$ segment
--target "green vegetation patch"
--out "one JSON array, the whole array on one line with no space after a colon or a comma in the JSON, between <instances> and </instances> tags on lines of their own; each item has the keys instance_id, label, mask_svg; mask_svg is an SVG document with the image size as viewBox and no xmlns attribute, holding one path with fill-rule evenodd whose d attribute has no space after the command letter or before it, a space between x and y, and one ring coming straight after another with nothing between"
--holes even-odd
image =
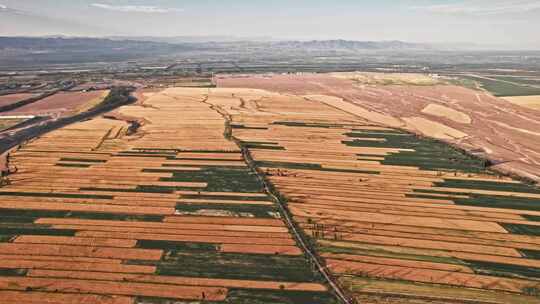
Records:
<instances>
[{"instance_id":1,"label":"green vegetation patch","mask_svg":"<svg viewBox=\"0 0 540 304\"><path fill-rule=\"evenodd\" d=\"M536 268L527 266L522 266L516 265L495 263L491 262L469 261L467 259L466 263L473 269L475 273L485 275L505 277L524 278L540 278L540 268Z\"/></svg>"},{"instance_id":2,"label":"green vegetation patch","mask_svg":"<svg viewBox=\"0 0 540 304\"><path fill-rule=\"evenodd\" d=\"M169 170L168 172L173 173L173 177L166 177L160 178L160 181L173 182L206 182L207 186L203 191L214 192L235 192L258 193L263 192L263 187L258 179L256 174L249 169L245 168L229 167L205 167L198 171Z\"/></svg>"},{"instance_id":3,"label":"green vegetation patch","mask_svg":"<svg viewBox=\"0 0 540 304\"><path fill-rule=\"evenodd\" d=\"M426 189L414 189L414 192L413 196L420 195L438 194L449 195L468 195L470 198L449 198L459 205L498 208L523 210L536 211L540 211L540 199L527 198L511 196L490 195L466 193L466 191L462 192L457 192L441 191Z\"/></svg>"},{"instance_id":4,"label":"green vegetation patch","mask_svg":"<svg viewBox=\"0 0 540 304\"><path fill-rule=\"evenodd\" d=\"M301 163L284 162L266 161L256 161L255 164L257 167L276 168L294 169L303 170L313 170L329 172L355 173L366 174L378 174L381 172L375 171L365 170L349 169L323 168L321 164Z\"/></svg>"},{"instance_id":5,"label":"green vegetation patch","mask_svg":"<svg viewBox=\"0 0 540 304\"><path fill-rule=\"evenodd\" d=\"M499 223L501 226L509 232L513 234L525 235L540 236L540 226L522 224L500 223Z\"/></svg>"},{"instance_id":6,"label":"green vegetation patch","mask_svg":"<svg viewBox=\"0 0 540 304\"><path fill-rule=\"evenodd\" d=\"M259 130L268 130L268 128L266 127L261 127L247 126L239 124L231 124L231 127L234 129L242 129Z\"/></svg>"},{"instance_id":7,"label":"green vegetation patch","mask_svg":"<svg viewBox=\"0 0 540 304\"><path fill-rule=\"evenodd\" d=\"M158 265L158 273L162 275L190 276L201 277L254 280L278 280L308 282L316 280L315 275L303 257L295 257L239 254L211 253L199 254L195 255L182 253L175 256L167 258L165 262Z\"/></svg>"},{"instance_id":8,"label":"green vegetation patch","mask_svg":"<svg viewBox=\"0 0 540 304\"><path fill-rule=\"evenodd\" d=\"M530 259L540 260L540 251L538 250L524 249L520 249L519 251L522 255L524 257Z\"/></svg>"},{"instance_id":9,"label":"green vegetation patch","mask_svg":"<svg viewBox=\"0 0 540 304\"><path fill-rule=\"evenodd\" d=\"M82 168L90 168L91 166L90 164L86 164L70 163L58 163L54 165L60 167Z\"/></svg>"},{"instance_id":10,"label":"green vegetation patch","mask_svg":"<svg viewBox=\"0 0 540 304\"><path fill-rule=\"evenodd\" d=\"M159 222L163 221L164 216L152 215L142 215L120 214L102 213L90 212L68 211L37 210L16 209L0 209L0 223L31 223L40 218L76 218L81 219L104 220L131 221L142 221Z\"/></svg>"},{"instance_id":11,"label":"green vegetation patch","mask_svg":"<svg viewBox=\"0 0 540 304\"><path fill-rule=\"evenodd\" d=\"M10 242L15 236L16 235L0 235L0 243L6 242Z\"/></svg>"},{"instance_id":12,"label":"green vegetation patch","mask_svg":"<svg viewBox=\"0 0 540 304\"><path fill-rule=\"evenodd\" d=\"M177 242L171 241L147 240L140 240L136 242L138 248L151 249L161 249L165 251L170 255L174 255L178 252L191 252L195 253L200 252L219 252L219 245L215 244L205 243Z\"/></svg>"},{"instance_id":13,"label":"green vegetation patch","mask_svg":"<svg viewBox=\"0 0 540 304\"><path fill-rule=\"evenodd\" d=\"M493 181L479 181L471 180L449 179L445 179L445 182L436 182L433 184L437 187L459 188L468 189L474 189L507 192L532 193L536 193L540 194L540 190L539 188L522 183L509 183Z\"/></svg>"},{"instance_id":14,"label":"green vegetation patch","mask_svg":"<svg viewBox=\"0 0 540 304\"><path fill-rule=\"evenodd\" d=\"M196 194L182 194L181 197L183 199L211 199L220 200L243 201L271 201L271 198L267 196L250 196L246 194L241 196L235 195L216 195Z\"/></svg>"},{"instance_id":15,"label":"green vegetation patch","mask_svg":"<svg viewBox=\"0 0 540 304\"><path fill-rule=\"evenodd\" d=\"M415 151L404 151L397 153L390 153L386 155L381 163L385 165L406 166L413 166L425 170L444 170L470 172L473 173L484 172L489 163L486 161L467 154L444 143L433 139L421 138L409 133L383 131L385 132L354 132L346 133L347 137L358 138L348 141L342 141L346 146L361 147L394 148L395 149L410 149ZM363 154L359 154L359 158L366 157L381 157L381 155ZM362 139L362 138L383 139L378 141Z\"/></svg>"},{"instance_id":16,"label":"green vegetation patch","mask_svg":"<svg viewBox=\"0 0 540 304\"><path fill-rule=\"evenodd\" d=\"M104 163L108 162L106 160L94 159L76 158L62 158L58 161L65 162L78 162L95 163Z\"/></svg>"},{"instance_id":17,"label":"green vegetation patch","mask_svg":"<svg viewBox=\"0 0 540 304\"><path fill-rule=\"evenodd\" d=\"M163 258L160 262L137 261L128 261L132 264L156 265L158 274L163 275L230 279L257 280L272 280L300 282L316 282L320 281L319 275L311 266L303 256L268 255L258 254L244 254L219 252L217 245L209 244L193 247L193 245L178 245L178 242L165 242L161 246L166 250ZM152 246L148 244L144 245L139 245L148 248Z\"/></svg>"},{"instance_id":18,"label":"green vegetation patch","mask_svg":"<svg viewBox=\"0 0 540 304\"><path fill-rule=\"evenodd\" d=\"M273 122L274 125L281 125L291 127L299 127L318 128L344 128L345 126L341 124L321 123L312 123L304 122L284 121L276 121L278 122Z\"/></svg>"},{"instance_id":19,"label":"green vegetation patch","mask_svg":"<svg viewBox=\"0 0 540 304\"><path fill-rule=\"evenodd\" d=\"M287 290L261 290L239 289L231 289L228 293L225 303L246 304L298 304L302 303L311 304L337 304L339 302L335 296L328 292L291 291Z\"/></svg>"},{"instance_id":20,"label":"green vegetation patch","mask_svg":"<svg viewBox=\"0 0 540 304\"><path fill-rule=\"evenodd\" d=\"M183 203L179 203L175 206L177 211L193 213L197 212L206 211L223 211L232 213L236 215L242 216L243 213L246 216L254 216L258 218L274 218L275 214L279 212L278 208L276 206L268 205L253 205L245 204L241 205L235 204L201 204Z\"/></svg>"},{"instance_id":21,"label":"green vegetation patch","mask_svg":"<svg viewBox=\"0 0 540 304\"><path fill-rule=\"evenodd\" d=\"M477 206L484 207L500 208L509 209L525 210L534 211L540 211L540 199L524 198L509 196L494 196L478 194L470 194L470 198L455 198L454 202L459 205Z\"/></svg>"},{"instance_id":22,"label":"green vegetation patch","mask_svg":"<svg viewBox=\"0 0 540 304\"><path fill-rule=\"evenodd\" d=\"M536 79L527 77L503 76L495 76L491 77L491 78L502 81L507 81L519 84L530 85L540 85L540 79Z\"/></svg>"},{"instance_id":23,"label":"green vegetation patch","mask_svg":"<svg viewBox=\"0 0 540 304\"><path fill-rule=\"evenodd\" d=\"M0 268L0 277L5 277L22 276L26 276L27 272L27 269L12 269Z\"/></svg>"},{"instance_id":24,"label":"green vegetation patch","mask_svg":"<svg viewBox=\"0 0 540 304\"><path fill-rule=\"evenodd\" d=\"M540 216L524 214L520 215L526 219L526 220L531 221L539 222L540 220Z\"/></svg>"},{"instance_id":25,"label":"green vegetation patch","mask_svg":"<svg viewBox=\"0 0 540 304\"><path fill-rule=\"evenodd\" d=\"M528 85L524 83L518 83L514 80L513 82L509 82L500 80L495 80L471 76L465 78L471 79L479 83L481 87L496 96L502 97L509 96L521 96L540 95L540 88L536 88Z\"/></svg>"},{"instance_id":26,"label":"green vegetation patch","mask_svg":"<svg viewBox=\"0 0 540 304\"><path fill-rule=\"evenodd\" d=\"M286 150L285 148L281 146L276 142L272 142L254 141L241 141L240 143L243 148L253 149L257 149L278 150Z\"/></svg>"},{"instance_id":27,"label":"green vegetation patch","mask_svg":"<svg viewBox=\"0 0 540 304\"><path fill-rule=\"evenodd\" d=\"M47 225L30 225L32 226L24 225L0 225L0 235L42 235L65 236L74 236L77 230L67 229L52 229Z\"/></svg>"},{"instance_id":28,"label":"green vegetation patch","mask_svg":"<svg viewBox=\"0 0 540 304\"><path fill-rule=\"evenodd\" d=\"M96 187L85 187L78 189L82 191L104 192L108 192L131 193L174 193L176 187L151 186L153 185L140 185L133 189L116 188L112 188L102 187L104 188Z\"/></svg>"}]
</instances>

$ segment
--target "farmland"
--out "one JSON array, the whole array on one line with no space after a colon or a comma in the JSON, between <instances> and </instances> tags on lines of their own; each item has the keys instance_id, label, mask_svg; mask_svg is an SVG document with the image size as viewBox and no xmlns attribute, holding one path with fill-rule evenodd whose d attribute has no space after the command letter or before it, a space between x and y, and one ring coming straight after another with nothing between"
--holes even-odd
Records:
<instances>
[{"instance_id":1,"label":"farmland","mask_svg":"<svg viewBox=\"0 0 540 304\"><path fill-rule=\"evenodd\" d=\"M23 93L19 94L12 94L4 95L0 96L0 107L6 106L23 100L36 96L36 94L26 93Z\"/></svg>"},{"instance_id":2,"label":"farmland","mask_svg":"<svg viewBox=\"0 0 540 304\"><path fill-rule=\"evenodd\" d=\"M360 302L373 303L493 303L540 303L537 297L540 242L538 228L540 190L487 170L485 161L465 154L439 141L419 137L410 133L374 124L362 117L315 99L251 89L221 89L211 94L207 101L231 116L233 137L249 151L250 160L287 207L320 257L345 289Z\"/></svg>"},{"instance_id":3,"label":"farmland","mask_svg":"<svg viewBox=\"0 0 540 304\"><path fill-rule=\"evenodd\" d=\"M44 298L56 303L212 303L338 303L306 258L284 221L277 205L264 190L258 176L247 164L238 145L224 136L226 132L226 119L208 102L203 90L168 89L148 95L144 102L120 108L107 116L79 122L46 134L25 144L10 154L8 165L13 173L9 177L9 184L0 189L0 240L0 298L23 303L35 302Z\"/></svg>"},{"instance_id":4,"label":"farmland","mask_svg":"<svg viewBox=\"0 0 540 304\"><path fill-rule=\"evenodd\" d=\"M540 225L540 189L495 172L490 162L447 144L469 143L480 118L474 104L467 108L459 100L481 102L485 99L502 106L508 103L467 89L435 83L429 84L420 76L379 76L371 74L366 81L352 75L311 75L218 79L218 88L195 88L139 89L134 93L138 101L94 118L71 124L31 140L10 153L8 165L11 172L0 191L0 296L29 304L43 297L59 303L249 303L340 303L333 287L359 303L505 303L540 303ZM523 112L516 106L510 114L493 107L489 122L508 123L509 115L525 119L534 112ZM390 101L400 100L409 106L402 116L395 116L388 104L380 104L382 94ZM535 136L533 129L523 129L528 136Z\"/></svg>"},{"instance_id":5,"label":"farmland","mask_svg":"<svg viewBox=\"0 0 540 304\"><path fill-rule=\"evenodd\" d=\"M513 96L511 97L505 97L505 100L507 100L512 103L528 108L538 110L540 110L540 96Z\"/></svg>"},{"instance_id":6,"label":"farmland","mask_svg":"<svg viewBox=\"0 0 540 304\"><path fill-rule=\"evenodd\" d=\"M60 92L32 103L10 111L4 112L3 115L34 115L54 113L57 114L65 114L83 111L89 109L98 104L108 95L109 90L102 90L104 91L81 92Z\"/></svg>"}]
</instances>

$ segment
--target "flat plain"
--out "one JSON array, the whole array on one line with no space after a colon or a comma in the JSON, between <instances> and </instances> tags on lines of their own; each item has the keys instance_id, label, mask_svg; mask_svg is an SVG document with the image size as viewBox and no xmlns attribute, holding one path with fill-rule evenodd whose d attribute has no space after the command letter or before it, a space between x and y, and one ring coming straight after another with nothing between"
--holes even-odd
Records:
<instances>
[{"instance_id":1,"label":"flat plain","mask_svg":"<svg viewBox=\"0 0 540 304\"><path fill-rule=\"evenodd\" d=\"M491 171L484 160L462 152L444 142L407 131L412 125L420 130L426 125L446 142L467 139L473 131L456 127L474 125L479 114L450 102L438 106L437 97L426 98L427 93L443 92L468 97L469 90L437 84L433 85L364 85L369 92L382 90L390 100L400 99L387 91L411 94L423 102L408 107L416 110L403 118L363 105L364 100L347 101L342 97L296 88L297 83L283 80L299 76L278 76L274 78L225 82L230 88L175 88L137 92L140 101L98 118L70 125L24 144L9 156L9 184L1 188L0 295L7 300L32 303L44 297L55 303L261 303L339 303L291 231L297 230L343 292L360 303L480 303L540 303L540 189ZM305 86L338 92L343 79L330 77L324 81L335 82L336 88L321 82L318 76L302 76ZM285 214L293 218L293 227L284 220Z\"/></svg>"},{"instance_id":2,"label":"flat plain","mask_svg":"<svg viewBox=\"0 0 540 304\"><path fill-rule=\"evenodd\" d=\"M0 298L11 302L37 303L42 299L56 303L336 303L335 299L308 262L282 219L276 204L265 192L257 176L247 165L238 145L224 137L226 119L206 102L204 95L187 90L170 89L150 95L143 103L123 107L108 115L142 121L139 129L120 119L97 118L71 125L47 134L22 146L10 154L9 165L14 173L9 176L9 185L0 188Z\"/></svg>"}]
</instances>

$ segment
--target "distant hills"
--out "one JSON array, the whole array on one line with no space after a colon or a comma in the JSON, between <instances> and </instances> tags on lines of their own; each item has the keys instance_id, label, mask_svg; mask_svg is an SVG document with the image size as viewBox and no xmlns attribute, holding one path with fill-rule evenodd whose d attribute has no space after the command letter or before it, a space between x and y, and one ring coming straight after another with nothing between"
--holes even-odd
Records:
<instances>
[{"instance_id":1,"label":"distant hills","mask_svg":"<svg viewBox=\"0 0 540 304\"><path fill-rule=\"evenodd\" d=\"M340 40L315 40L311 41L284 41L273 44L278 47L309 49L322 50L418 50L433 49L433 46L427 44L411 43L400 41L362 41Z\"/></svg>"},{"instance_id":2,"label":"distant hills","mask_svg":"<svg viewBox=\"0 0 540 304\"><path fill-rule=\"evenodd\" d=\"M115 40L100 38L30 37L0 37L0 63L5 66L35 65L44 64L86 63L97 62L116 62L144 58L154 56L161 56L182 53L193 49L194 46L183 44L184 45L144 41L126 40Z\"/></svg>"},{"instance_id":3,"label":"distant hills","mask_svg":"<svg viewBox=\"0 0 540 304\"><path fill-rule=\"evenodd\" d=\"M434 51L443 50L464 50L463 46L455 47L448 45L435 45L397 41L363 41L341 40L285 41L278 41L267 38L250 38L252 39L216 36L208 37L118 37L98 38L57 36L59 37L0 37L0 66L9 67L55 64L107 62L119 62L131 60L165 58L182 58L187 59L200 58L227 60L231 58L307 58L315 56L334 56L349 55L359 57L366 53L375 51L398 52Z\"/></svg>"},{"instance_id":4,"label":"distant hills","mask_svg":"<svg viewBox=\"0 0 540 304\"><path fill-rule=\"evenodd\" d=\"M210 48L227 48L236 43L240 46L247 44L254 46L289 49L322 50L322 51L333 50L397 50L434 49L430 44L409 43L400 41L367 41L333 40L293 41L280 41L256 40L248 40L242 39L235 41L233 37L183 37L117 37L103 38L69 37L57 36L59 37L0 37L0 49L43 50L89 50L120 49L127 50L146 50L167 52L185 49Z\"/></svg>"}]
</instances>

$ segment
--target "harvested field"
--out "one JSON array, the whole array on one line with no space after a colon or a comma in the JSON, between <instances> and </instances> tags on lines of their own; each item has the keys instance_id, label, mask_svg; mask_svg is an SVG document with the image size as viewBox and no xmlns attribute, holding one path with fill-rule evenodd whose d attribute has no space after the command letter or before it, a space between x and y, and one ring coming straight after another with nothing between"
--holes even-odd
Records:
<instances>
[{"instance_id":1,"label":"harvested field","mask_svg":"<svg viewBox=\"0 0 540 304\"><path fill-rule=\"evenodd\" d=\"M103 91L79 92L60 92L48 97L42 99L31 104L4 113L4 115L32 115L56 113L57 114L82 112L98 104L107 96L109 92L107 89Z\"/></svg>"},{"instance_id":2,"label":"harvested field","mask_svg":"<svg viewBox=\"0 0 540 304\"><path fill-rule=\"evenodd\" d=\"M540 110L540 96L511 96L507 97L504 97L504 99L514 104L528 108L536 110Z\"/></svg>"},{"instance_id":3,"label":"harvested field","mask_svg":"<svg viewBox=\"0 0 540 304\"><path fill-rule=\"evenodd\" d=\"M330 73L331 76L341 79L353 80L354 81L361 85L434 85L440 83L437 79L428 75L407 73L383 73L361 72L346 72L342 73Z\"/></svg>"},{"instance_id":4,"label":"harvested field","mask_svg":"<svg viewBox=\"0 0 540 304\"><path fill-rule=\"evenodd\" d=\"M47 134L24 145L10 154L10 164L18 170L9 176L9 183L0 189L0 295L33 304L39 295L49 303L148 303L194 302L229 303L337 303L337 299L330 293L317 272L310 266L284 222L276 203L265 193L257 174L249 168L238 145L224 137L226 122L222 115L205 101L206 89L168 89L147 94L140 104L119 108L115 119L98 118L74 124ZM52 103L59 107L75 105L73 99L60 99L58 93ZM145 121L136 131L129 131L130 124L122 119ZM84 103L78 99L76 106L89 105L87 97Z\"/></svg>"},{"instance_id":5,"label":"harvested field","mask_svg":"<svg viewBox=\"0 0 540 304\"><path fill-rule=\"evenodd\" d=\"M439 123L420 117L404 117L403 120L412 128L418 132L426 135L433 138L449 140L454 140L463 138L467 136L467 134L460 131Z\"/></svg>"},{"instance_id":6,"label":"harvested field","mask_svg":"<svg viewBox=\"0 0 540 304\"><path fill-rule=\"evenodd\" d=\"M0 107L10 105L17 102L34 97L38 96L38 94L28 93L20 93L18 94L12 94L4 95L0 96Z\"/></svg>"},{"instance_id":7,"label":"harvested field","mask_svg":"<svg viewBox=\"0 0 540 304\"><path fill-rule=\"evenodd\" d=\"M463 113L447 107L435 104L430 104L422 110L422 113L428 114L432 115L446 118L458 123L467 124L471 124L471 118L467 115Z\"/></svg>"}]
</instances>

